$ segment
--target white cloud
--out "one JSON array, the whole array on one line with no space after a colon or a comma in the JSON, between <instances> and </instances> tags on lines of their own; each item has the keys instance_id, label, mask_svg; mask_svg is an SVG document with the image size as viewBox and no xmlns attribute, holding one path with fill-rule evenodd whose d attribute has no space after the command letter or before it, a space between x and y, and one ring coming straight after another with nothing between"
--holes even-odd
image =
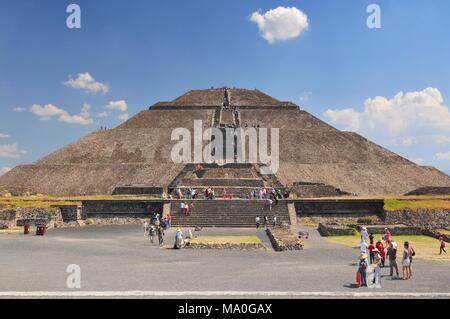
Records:
<instances>
[{"instance_id":1,"label":"white cloud","mask_svg":"<svg viewBox=\"0 0 450 319\"><path fill-rule=\"evenodd\" d=\"M53 117L63 115L67 113L66 111L52 104L47 104L49 105L42 106L35 104L28 110L32 113L36 115L42 120L48 120Z\"/></svg>"},{"instance_id":2,"label":"white cloud","mask_svg":"<svg viewBox=\"0 0 450 319\"><path fill-rule=\"evenodd\" d=\"M13 168L7 167L1 167L0 170L0 176L5 174L11 170Z\"/></svg>"},{"instance_id":3,"label":"white cloud","mask_svg":"<svg viewBox=\"0 0 450 319\"><path fill-rule=\"evenodd\" d=\"M261 36L270 44L280 41L284 41L301 36L309 27L308 17L305 13L295 7L284 7L280 6L275 9L270 10L264 13L260 11L254 12L249 19L258 26Z\"/></svg>"},{"instance_id":4,"label":"white cloud","mask_svg":"<svg viewBox=\"0 0 450 319\"><path fill-rule=\"evenodd\" d=\"M416 163L418 165L423 165L425 163L425 159L421 158L414 158L416 159L412 159L412 162Z\"/></svg>"},{"instance_id":5,"label":"white cloud","mask_svg":"<svg viewBox=\"0 0 450 319\"><path fill-rule=\"evenodd\" d=\"M125 113L123 114L119 116L118 115L118 119L122 122L123 122L129 119L129 114Z\"/></svg>"},{"instance_id":6,"label":"white cloud","mask_svg":"<svg viewBox=\"0 0 450 319\"><path fill-rule=\"evenodd\" d=\"M25 150L23 150L19 149L19 147L17 143L13 143L15 144L8 144L0 145L0 157L15 158L17 158L27 153Z\"/></svg>"},{"instance_id":7,"label":"white cloud","mask_svg":"<svg viewBox=\"0 0 450 319\"><path fill-rule=\"evenodd\" d=\"M436 154L435 155L435 159L438 161L445 161L449 160L450 162L450 151L446 152L440 152Z\"/></svg>"},{"instance_id":8,"label":"white cloud","mask_svg":"<svg viewBox=\"0 0 450 319\"><path fill-rule=\"evenodd\" d=\"M343 129L345 130L358 131L360 127L360 116L361 116L358 112L351 108L336 110L330 110L332 109L327 110L324 114L330 119L332 123L343 125Z\"/></svg>"},{"instance_id":9,"label":"white cloud","mask_svg":"<svg viewBox=\"0 0 450 319\"><path fill-rule=\"evenodd\" d=\"M23 107L16 107L12 110L15 112L25 112L27 109Z\"/></svg>"},{"instance_id":10,"label":"white cloud","mask_svg":"<svg viewBox=\"0 0 450 319\"><path fill-rule=\"evenodd\" d=\"M400 146L407 147L412 146L412 145L417 143L417 142L416 138L408 136L404 137L401 137L392 139L390 142L391 145L396 146Z\"/></svg>"},{"instance_id":11,"label":"white cloud","mask_svg":"<svg viewBox=\"0 0 450 319\"><path fill-rule=\"evenodd\" d=\"M449 107L445 105L442 95L438 89L429 87L421 91L404 93L400 92L390 99L379 96L367 99L364 104L364 108L361 113L353 109L331 110L327 110L324 114L333 123L358 130L376 131L385 134L396 136L412 130L422 129L450 131L450 111Z\"/></svg>"},{"instance_id":12,"label":"white cloud","mask_svg":"<svg viewBox=\"0 0 450 319\"><path fill-rule=\"evenodd\" d=\"M96 117L99 118L107 118L109 116L108 112L104 111L105 112L100 112L96 114Z\"/></svg>"},{"instance_id":13,"label":"white cloud","mask_svg":"<svg viewBox=\"0 0 450 319\"><path fill-rule=\"evenodd\" d=\"M58 121L65 123L71 124L88 125L93 124L94 121L92 120L90 110L91 109L90 105L86 104L83 105L80 114L76 115L70 115L67 111L56 106L51 104L46 105L42 106L36 104L31 107L29 111L34 114L38 116L42 120L48 120L54 117L58 117Z\"/></svg>"},{"instance_id":14,"label":"white cloud","mask_svg":"<svg viewBox=\"0 0 450 319\"><path fill-rule=\"evenodd\" d=\"M69 77L68 81L62 83L66 86L71 87L77 89L81 89L88 93L97 93L101 92L102 94L106 94L109 90L109 86L100 82L96 81L88 72L84 73L80 73L76 79Z\"/></svg>"},{"instance_id":15,"label":"white cloud","mask_svg":"<svg viewBox=\"0 0 450 319\"><path fill-rule=\"evenodd\" d=\"M434 143L439 144L445 144L450 143L450 136L440 135L436 135L432 137L434 138L433 139Z\"/></svg>"},{"instance_id":16,"label":"white cloud","mask_svg":"<svg viewBox=\"0 0 450 319\"><path fill-rule=\"evenodd\" d=\"M5 138L3 139L10 138L10 135L6 134L4 134L0 133L0 138Z\"/></svg>"},{"instance_id":17,"label":"white cloud","mask_svg":"<svg viewBox=\"0 0 450 319\"><path fill-rule=\"evenodd\" d=\"M106 107L107 109L114 110L118 110L123 112L127 111L128 107L125 101L124 100L120 100L118 101L110 101Z\"/></svg>"}]
</instances>

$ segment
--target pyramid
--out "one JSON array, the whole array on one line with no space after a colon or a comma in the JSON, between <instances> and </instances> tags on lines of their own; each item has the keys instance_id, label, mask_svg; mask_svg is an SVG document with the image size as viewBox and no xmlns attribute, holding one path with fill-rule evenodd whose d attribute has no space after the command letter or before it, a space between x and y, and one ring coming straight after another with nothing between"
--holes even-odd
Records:
<instances>
[{"instance_id":1,"label":"pyramid","mask_svg":"<svg viewBox=\"0 0 450 319\"><path fill-rule=\"evenodd\" d=\"M176 141L171 140L172 130L181 127L193 130L195 121L201 120L204 128L231 125L243 127L280 128L280 162L278 171L272 178L281 186L304 185L324 185L341 193L365 196L401 195L422 187L450 187L450 177L435 168L420 166L378 145L355 133L340 131L303 110L293 103L280 101L258 90L227 88L212 88L204 90L192 90L170 102L160 102L139 113L114 129L96 131L29 165L20 165L0 177L0 191L8 191L17 194L27 192L52 195L100 195L113 194L116 187L139 185L165 188L176 185L175 181L186 168L186 164L175 164L171 158L171 151ZM244 171L242 167L235 170L236 174Z\"/></svg>"}]
</instances>

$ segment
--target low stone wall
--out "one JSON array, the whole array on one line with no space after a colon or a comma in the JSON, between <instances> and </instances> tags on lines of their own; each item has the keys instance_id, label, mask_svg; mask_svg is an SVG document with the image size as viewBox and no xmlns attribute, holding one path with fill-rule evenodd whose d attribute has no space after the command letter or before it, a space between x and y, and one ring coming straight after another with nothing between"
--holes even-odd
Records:
<instances>
[{"instance_id":1,"label":"low stone wall","mask_svg":"<svg viewBox=\"0 0 450 319\"><path fill-rule=\"evenodd\" d=\"M383 216L384 223L393 225L398 224L402 224L428 230L435 229L445 229L450 227L450 210L421 209L415 210L410 210L388 211L384 212L382 218Z\"/></svg>"},{"instance_id":2,"label":"low stone wall","mask_svg":"<svg viewBox=\"0 0 450 319\"><path fill-rule=\"evenodd\" d=\"M15 213L13 225L10 227L28 225L45 224L49 227L63 227L63 221L60 209L57 207L52 208L19 208L15 209Z\"/></svg>"},{"instance_id":3,"label":"low stone wall","mask_svg":"<svg viewBox=\"0 0 450 319\"><path fill-rule=\"evenodd\" d=\"M67 223L71 222L75 222L78 220L82 219L81 216L80 212L77 205L60 205L62 206L58 206L61 212L61 216L63 220L63 222Z\"/></svg>"},{"instance_id":4,"label":"low stone wall","mask_svg":"<svg viewBox=\"0 0 450 319\"><path fill-rule=\"evenodd\" d=\"M129 218L133 219L138 218L150 218L154 212L158 213L162 215L163 209L163 201L144 201L122 200L112 200L98 201L92 200L94 201L82 201L82 209L83 219L88 219L92 218L97 219L103 218L105 219L114 218L125 219Z\"/></svg>"},{"instance_id":5,"label":"low stone wall","mask_svg":"<svg viewBox=\"0 0 450 319\"><path fill-rule=\"evenodd\" d=\"M424 230L420 228L411 226L401 225L366 225L367 230L369 233L380 234L384 234L385 232L385 228L388 228L392 236L407 235L422 235L424 234ZM355 228L360 232L363 226L361 225L354 225Z\"/></svg>"},{"instance_id":6,"label":"low stone wall","mask_svg":"<svg viewBox=\"0 0 450 319\"><path fill-rule=\"evenodd\" d=\"M344 225L338 224L328 224L320 223L318 229L319 233L323 236L325 237L330 236L351 236L356 234L356 233L355 229L349 227Z\"/></svg>"},{"instance_id":7,"label":"low stone wall","mask_svg":"<svg viewBox=\"0 0 450 319\"><path fill-rule=\"evenodd\" d=\"M381 215L384 210L384 200L369 200L347 199L325 200L318 199L316 200L295 200L295 206L298 217L318 216L329 217L361 217L369 215Z\"/></svg>"},{"instance_id":8,"label":"low stone wall","mask_svg":"<svg viewBox=\"0 0 450 319\"><path fill-rule=\"evenodd\" d=\"M9 228L14 227L16 223L16 211L12 209L2 209L4 210L0 210L0 229Z\"/></svg>"},{"instance_id":9,"label":"low stone wall","mask_svg":"<svg viewBox=\"0 0 450 319\"><path fill-rule=\"evenodd\" d=\"M266 228L266 232L268 236L275 251L279 252L283 251L296 250L303 250L303 244L292 232L289 226L284 227L282 226L275 228Z\"/></svg>"}]
</instances>

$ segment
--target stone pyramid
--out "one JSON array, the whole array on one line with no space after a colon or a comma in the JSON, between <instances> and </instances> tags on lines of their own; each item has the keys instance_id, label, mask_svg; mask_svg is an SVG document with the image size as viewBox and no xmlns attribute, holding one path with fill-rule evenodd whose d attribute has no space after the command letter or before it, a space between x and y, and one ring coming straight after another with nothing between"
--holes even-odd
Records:
<instances>
[{"instance_id":1,"label":"stone pyramid","mask_svg":"<svg viewBox=\"0 0 450 319\"><path fill-rule=\"evenodd\" d=\"M114 129L102 130L90 134L32 164L18 166L0 178L0 191L8 191L17 194L28 192L52 195L111 195L118 186L143 185L157 187L169 187L184 168L186 164L174 164L171 158L171 150L176 142L171 140L172 131L179 127L193 129L195 120L202 120L204 130L209 127L249 127L280 128L280 159L279 169L275 176L277 182L284 186L301 185L325 185L346 194L365 196L400 195L422 187L450 186L450 177L434 168L420 166L378 145L355 133L340 131L315 117L292 103L279 101L258 90L223 88L190 91L170 102L160 102L141 112Z\"/></svg>"}]
</instances>

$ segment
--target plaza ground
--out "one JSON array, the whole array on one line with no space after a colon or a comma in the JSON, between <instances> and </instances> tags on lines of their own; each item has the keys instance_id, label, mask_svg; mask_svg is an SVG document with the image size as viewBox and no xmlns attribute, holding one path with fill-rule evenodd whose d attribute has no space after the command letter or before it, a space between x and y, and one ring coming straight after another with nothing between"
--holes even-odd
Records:
<instances>
[{"instance_id":1,"label":"plaza ground","mask_svg":"<svg viewBox=\"0 0 450 319\"><path fill-rule=\"evenodd\" d=\"M191 249L173 250L174 230L168 231L165 236L166 244L163 248L151 244L143 234L141 226L110 226L51 230L45 237L27 236L13 234L0 236L0 297L25 296L27 292L36 297L36 292L66 296L74 296L98 292L110 293L114 296L169 297L195 298L240 297L303 297L307 298L318 297L423 297L450 297L450 263L416 258L413 265L413 279L409 281L391 279L387 268L383 270L382 289L354 288L358 249L346 245L331 242L321 237L314 228L297 226L298 230L309 231L310 237L306 243L305 250L279 253L272 250L268 237L263 229L205 229L193 234L205 236L258 236L267 249L263 250L195 250ZM81 289L76 291L66 288L67 274L66 269L69 264L78 264L81 268Z\"/></svg>"}]
</instances>

